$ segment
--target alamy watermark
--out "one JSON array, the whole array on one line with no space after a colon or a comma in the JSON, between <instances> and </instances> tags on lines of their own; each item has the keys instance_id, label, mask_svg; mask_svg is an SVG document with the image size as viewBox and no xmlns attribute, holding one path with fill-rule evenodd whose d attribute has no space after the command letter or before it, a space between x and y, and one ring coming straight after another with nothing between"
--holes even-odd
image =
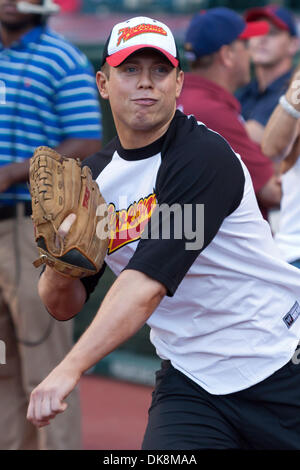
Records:
<instances>
[{"instance_id":1,"label":"alamy watermark","mask_svg":"<svg viewBox=\"0 0 300 470\"><path fill-rule=\"evenodd\" d=\"M4 341L0 340L0 365L6 364L6 346Z\"/></svg>"},{"instance_id":2,"label":"alamy watermark","mask_svg":"<svg viewBox=\"0 0 300 470\"><path fill-rule=\"evenodd\" d=\"M204 244L204 204L157 204L154 193L134 203L128 205L126 196L120 197L118 206L124 209L117 210L114 204L104 205L99 205L97 209L97 216L101 217L96 230L97 236L101 239L109 238L112 242L113 247L112 251L132 241L140 239L184 240L186 250L200 250Z\"/></svg>"},{"instance_id":3,"label":"alamy watermark","mask_svg":"<svg viewBox=\"0 0 300 470\"><path fill-rule=\"evenodd\" d=\"M2 80L0 80L0 105L2 104L6 104L6 86L4 81Z\"/></svg>"}]
</instances>

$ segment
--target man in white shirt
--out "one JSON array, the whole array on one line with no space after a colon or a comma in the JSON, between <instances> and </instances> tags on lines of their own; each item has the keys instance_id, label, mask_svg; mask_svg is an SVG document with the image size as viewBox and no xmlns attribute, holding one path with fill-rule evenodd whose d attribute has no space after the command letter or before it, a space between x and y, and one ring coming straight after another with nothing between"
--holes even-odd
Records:
<instances>
[{"instance_id":1,"label":"man in white shirt","mask_svg":"<svg viewBox=\"0 0 300 470\"><path fill-rule=\"evenodd\" d=\"M261 449L278 448L300 449L300 426L299 405L300 368L291 361L300 336L300 271L281 260L268 224L262 217L258 208L250 176L241 159L221 136L204 125L176 110L176 100L181 92L183 76L173 35L166 25L150 18L138 17L115 25L105 47L101 69L96 76L101 97L110 101L118 135L106 148L83 162L90 167L107 203L112 224L106 262L118 276L105 298L93 322L67 356L32 393L27 418L37 426L45 426L68 406L64 401L84 372L134 334L147 321L151 329L150 338L163 362L157 379L142 449L223 449L234 448ZM59 320L67 320L79 312L102 272L90 279L72 280L63 277L47 266L39 281L39 293L49 312ZM166 208L173 212L173 217L168 217Z\"/></svg>"}]
</instances>

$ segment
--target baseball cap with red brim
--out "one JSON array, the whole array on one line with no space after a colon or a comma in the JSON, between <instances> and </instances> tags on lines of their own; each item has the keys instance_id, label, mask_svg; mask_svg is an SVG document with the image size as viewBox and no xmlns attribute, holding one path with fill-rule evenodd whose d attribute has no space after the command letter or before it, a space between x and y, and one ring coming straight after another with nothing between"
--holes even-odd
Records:
<instances>
[{"instance_id":1,"label":"baseball cap with red brim","mask_svg":"<svg viewBox=\"0 0 300 470\"><path fill-rule=\"evenodd\" d=\"M117 67L132 54L139 50L147 48L155 49L166 57L174 67L180 66L178 51L174 37L168 26L157 20L146 17L135 17L114 26L106 43L104 48L102 60L102 65L106 62L113 67Z\"/></svg>"},{"instance_id":2,"label":"baseball cap with red brim","mask_svg":"<svg viewBox=\"0 0 300 470\"><path fill-rule=\"evenodd\" d=\"M240 39L248 39L252 37L264 35L268 33L269 29L269 28L268 24L264 21L255 21L257 22L252 22L246 23L246 27L238 37Z\"/></svg>"},{"instance_id":3,"label":"baseball cap with red brim","mask_svg":"<svg viewBox=\"0 0 300 470\"><path fill-rule=\"evenodd\" d=\"M255 21L261 19L267 19L276 26L280 29L288 31L293 36L297 36L298 34L296 22L294 18L292 13L286 8L282 7L278 5L270 5L263 7L258 7L247 10L244 16L247 22Z\"/></svg>"},{"instance_id":4,"label":"baseball cap with red brim","mask_svg":"<svg viewBox=\"0 0 300 470\"><path fill-rule=\"evenodd\" d=\"M238 39L248 39L252 37L264 35L269 32L269 24L265 21L249 22L248 24L239 14L232 10L225 7L219 7L203 11L194 15L187 29L185 40L185 49L193 53L194 58L212 54L218 51L223 45L227 45Z\"/></svg>"}]
</instances>

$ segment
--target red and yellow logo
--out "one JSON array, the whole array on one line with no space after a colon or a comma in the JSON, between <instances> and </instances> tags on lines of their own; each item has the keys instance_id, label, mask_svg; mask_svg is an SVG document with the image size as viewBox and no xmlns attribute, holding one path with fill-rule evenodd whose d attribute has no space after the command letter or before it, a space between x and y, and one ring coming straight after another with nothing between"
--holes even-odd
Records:
<instances>
[{"instance_id":1,"label":"red and yellow logo","mask_svg":"<svg viewBox=\"0 0 300 470\"><path fill-rule=\"evenodd\" d=\"M140 24L134 27L128 27L120 29L118 33L119 37L117 42L117 46L119 46L121 42L121 41L125 42L134 37L141 34L148 33L153 33L160 34L166 36L167 36L167 32L161 27L155 25L149 24Z\"/></svg>"},{"instance_id":2,"label":"red and yellow logo","mask_svg":"<svg viewBox=\"0 0 300 470\"><path fill-rule=\"evenodd\" d=\"M156 195L153 193L148 196L139 200L140 201L132 203L127 209L119 210L119 211L115 209L115 205L111 202L108 206L108 224L110 233L109 240L108 254L111 254L123 246L140 238L151 216L156 205Z\"/></svg>"}]
</instances>

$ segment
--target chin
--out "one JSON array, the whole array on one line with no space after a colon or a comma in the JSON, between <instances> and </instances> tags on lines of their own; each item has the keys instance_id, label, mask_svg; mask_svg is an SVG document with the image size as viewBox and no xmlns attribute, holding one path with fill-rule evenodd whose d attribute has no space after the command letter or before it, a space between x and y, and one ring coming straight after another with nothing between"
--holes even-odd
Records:
<instances>
[{"instance_id":1,"label":"chin","mask_svg":"<svg viewBox=\"0 0 300 470\"><path fill-rule=\"evenodd\" d=\"M270 61L270 56L260 55L258 55L252 59L255 66L256 65L268 65L268 64Z\"/></svg>"},{"instance_id":2,"label":"chin","mask_svg":"<svg viewBox=\"0 0 300 470\"><path fill-rule=\"evenodd\" d=\"M151 117L140 115L136 117L136 118L132 124L134 129L138 131L146 131L152 129L156 124Z\"/></svg>"}]
</instances>

